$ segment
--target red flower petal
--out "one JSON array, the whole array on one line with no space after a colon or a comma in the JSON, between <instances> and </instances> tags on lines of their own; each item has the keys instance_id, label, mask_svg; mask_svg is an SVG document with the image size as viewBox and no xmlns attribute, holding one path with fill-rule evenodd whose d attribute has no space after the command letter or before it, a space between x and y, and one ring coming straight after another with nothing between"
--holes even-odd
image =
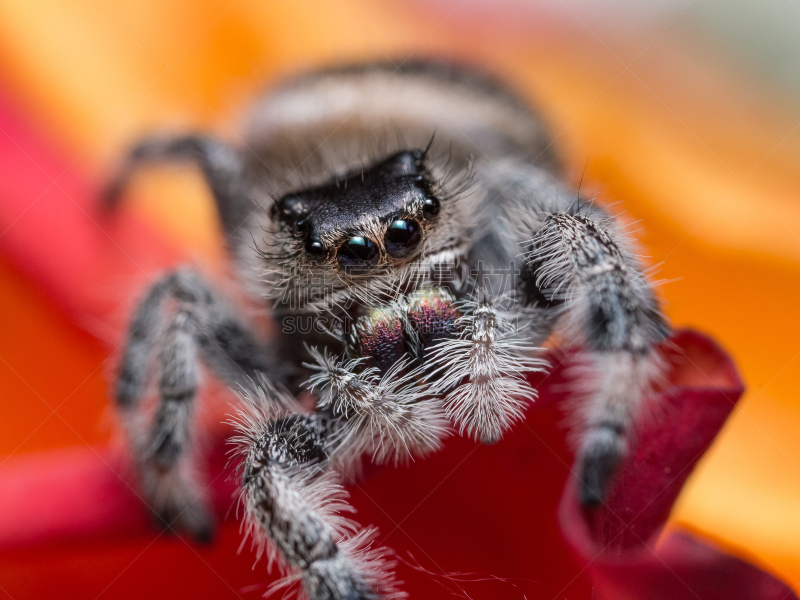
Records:
<instances>
[{"instance_id":1,"label":"red flower petal","mask_svg":"<svg viewBox=\"0 0 800 600\"><path fill-rule=\"evenodd\" d=\"M597 511L584 511L577 505L574 479L569 481L560 505L560 518L565 534L589 573L595 586L596 600L649 599L737 599L762 600L794 597L788 588L750 564L719 552L709 545L686 534L674 534L657 544L658 535L684 483L699 459L711 443L743 391L742 385L731 362L710 340L692 332L682 332L673 340L676 346L670 357L670 386L658 398L659 414L642 420L634 448L622 467L606 504Z\"/></svg>"},{"instance_id":2,"label":"red flower petal","mask_svg":"<svg viewBox=\"0 0 800 600\"><path fill-rule=\"evenodd\" d=\"M665 409L659 418L645 421L606 506L593 513L584 512L575 501L574 482L570 476L571 455L564 441L562 402L567 392L564 368L558 368L542 382L541 397L525 422L497 446L485 447L459 438L449 440L445 450L408 468L369 468L365 479L350 487L359 522L381 527L381 541L398 552L398 574L412 598L443 597L446 589L477 598L589 598L592 585L597 599L654 598L714 598L763 600L794 597L786 586L750 564L724 554L686 534L674 534L658 545L656 538L685 479L716 434L742 390L731 362L712 342L696 333L684 332L675 337L670 384L660 396ZM157 597L202 597L211 591L259 596L271 579L262 563L249 572L252 556L235 554L239 538L232 516L223 525L219 542L210 548L198 549L166 535L158 538L133 490L117 473L127 471L119 462L88 450L77 450L14 460L0 470L0 487L6 492L0 500L0 583L10 594L34 597L99 594L121 598L157 593ZM223 447L219 443L213 450L214 493L221 518L231 505L232 483L221 476ZM58 576L30 577L31 570L45 569ZM557 511L558 498L566 482L566 488Z\"/></svg>"}]
</instances>

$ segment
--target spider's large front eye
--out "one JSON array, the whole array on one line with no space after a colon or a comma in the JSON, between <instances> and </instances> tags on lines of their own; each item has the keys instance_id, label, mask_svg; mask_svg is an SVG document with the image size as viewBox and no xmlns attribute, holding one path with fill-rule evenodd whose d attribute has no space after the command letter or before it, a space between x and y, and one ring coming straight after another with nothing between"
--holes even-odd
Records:
<instances>
[{"instance_id":1,"label":"spider's large front eye","mask_svg":"<svg viewBox=\"0 0 800 600\"><path fill-rule=\"evenodd\" d=\"M337 260L340 267L345 270L350 271L363 271L372 269L377 262L379 252L375 243L368 238L360 236L354 236L345 242L339 249L337 253Z\"/></svg>"},{"instance_id":2,"label":"spider's large front eye","mask_svg":"<svg viewBox=\"0 0 800 600\"><path fill-rule=\"evenodd\" d=\"M418 247L422 238L421 227L417 221L409 219L397 219L391 223L386 233L384 242L387 251L393 258L403 258L412 254Z\"/></svg>"}]
</instances>

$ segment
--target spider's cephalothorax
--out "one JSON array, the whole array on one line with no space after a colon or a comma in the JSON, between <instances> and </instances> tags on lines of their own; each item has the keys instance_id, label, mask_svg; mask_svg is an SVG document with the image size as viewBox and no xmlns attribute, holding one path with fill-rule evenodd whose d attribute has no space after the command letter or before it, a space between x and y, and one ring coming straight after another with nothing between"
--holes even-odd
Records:
<instances>
[{"instance_id":1,"label":"spider's cephalothorax","mask_svg":"<svg viewBox=\"0 0 800 600\"><path fill-rule=\"evenodd\" d=\"M655 347L669 332L629 241L614 218L563 183L538 117L497 82L468 70L431 62L397 66L385 63L321 71L286 83L256 104L244 139L233 145L203 134L147 139L134 148L109 191L110 202L119 197L130 174L141 162L178 159L196 162L210 186L243 289L268 309L278 324L264 340L236 309L189 267L168 273L148 291L134 315L114 394L131 435L146 493L161 518L205 538L214 527L192 468L193 416L200 360L241 396L242 408L235 418L247 532L298 579L312 600L360 599L399 596L387 563L371 545L372 532L358 531L340 515L347 507L336 477L352 472L364 453L376 460L399 461L435 450L452 427L486 443L497 442L535 396L524 374L545 367L538 351L554 332L582 349L584 365L575 427L581 500L588 507L602 502L631 434L631 425L658 365ZM153 418L143 420L143 396L153 355L157 366L158 398ZM311 413L294 399L312 394L317 408Z\"/></svg>"}]
</instances>

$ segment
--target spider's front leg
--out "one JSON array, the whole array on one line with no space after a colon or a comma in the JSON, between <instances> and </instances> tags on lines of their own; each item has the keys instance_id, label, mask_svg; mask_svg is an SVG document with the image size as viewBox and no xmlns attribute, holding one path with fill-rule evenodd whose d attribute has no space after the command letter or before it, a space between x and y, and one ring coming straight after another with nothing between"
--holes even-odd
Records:
<instances>
[{"instance_id":1,"label":"spider's front leg","mask_svg":"<svg viewBox=\"0 0 800 600\"><path fill-rule=\"evenodd\" d=\"M138 307L131 323L114 391L115 399L135 452L146 497L164 526L169 527L176 523L200 540L207 540L213 532L213 519L194 470L194 407L199 381L199 360L203 359L219 377L231 387L247 385L260 375L271 374L275 369L271 358L234 316L232 311L198 276L185 269L167 274L150 289ZM148 423L141 399L145 393L153 354L156 354L158 399L154 417Z\"/></svg>"},{"instance_id":2,"label":"spider's front leg","mask_svg":"<svg viewBox=\"0 0 800 600\"><path fill-rule=\"evenodd\" d=\"M259 402L254 403L236 422L241 435L235 439L244 458L242 469L242 499L245 510L244 528L253 539L259 557L266 551L271 562L279 556L291 574L276 587L289 586L298 578L310 600L371 600L402 597L391 578L391 565L372 544L375 530L367 529L355 534L355 525L341 515L352 510L345 501L346 495L330 465L331 453L337 447L342 419L322 414L308 415L296 414L275 418L267 416L273 412L274 399L270 399L264 413L260 413ZM263 403L266 394L277 394L273 388L264 388L259 395ZM283 399L280 403L287 405L291 400Z\"/></svg>"},{"instance_id":3,"label":"spider's front leg","mask_svg":"<svg viewBox=\"0 0 800 600\"><path fill-rule=\"evenodd\" d=\"M604 501L610 479L622 457L626 454L632 425L660 364L655 347L668 336L669 330L656 299L626 236L615 221L601 209L584 200L560 184L548 173L532 166L512 162L498 166L488 175L489 195L501 207L498 222L510 232L512 241L524 250L521 283L526 303L559 320L566 335L585 349L584 397L578 415L580 419L580 439L578 449L579 498L584 505L593 506Z\"/></svg>"},{"instance_id":4,"label":"spider's front leg","mask_svg":"<svg viewBox=\"0 0 800 600\"><path fill-rule=\"evenodd\" d=\"M256 396L246 395L245 409L237 421L241 434L236 440L244 457L242 485L247 530L259 543L259 553L268 548L278 551L284 562L302 581L305 591L312 600L353 600L401 596L386 575L389 565L368 545L373 535L371 529L355 534L355 527L340 516L349 510L335 472L348 472L364 453L379 461L399 461L437 449L448 428L441 396L432 389L437 386L446 391L465 389L470 398L485 385L492 389L486 395L505 389L501 379L512 375L506 372L487 373L482 349L490 353L500 352L486 337L485 319L497 314L484 303L457 303L446 290L422 289L389 305L372 309L357 320L347 344L350 357L335 357L326 350L311 349L312 363L305 365L314 371L306 386L318 394L316 414L295 414L274 419L275 406L292 407L293 401L266 382ZM444 348L456 354L457 369L440 369L435 359ZM470 368L471 347L481 354L475 367ZM492 327L488 337L508 341ZM487 399L501 404L512 400L494 397ZM462 309L475 311L465 316ZM477 410L490 410L479 404Z\"/></svg>"},{"instance_id":5,"label":"spider's front leg","mask_svg":"<svg viewBox=\"0 0 800 600\"><path fill-rule=\"evenodd\" d=\"M546 215L543 227L534 236L530 257L539 263L538 287L557 302L562 300L567 326L587 348L588 397L581 412L583 434L578 450L578 474L580 481L580 500L587 505L596 505L604 500L609 481L622 457L626 454L632 424L660 365L654 346L668 335L668 330L651 290L632 256L626 255L612 236L611 223L600 215L576 212Z\"/></svg>"}]
</instances>

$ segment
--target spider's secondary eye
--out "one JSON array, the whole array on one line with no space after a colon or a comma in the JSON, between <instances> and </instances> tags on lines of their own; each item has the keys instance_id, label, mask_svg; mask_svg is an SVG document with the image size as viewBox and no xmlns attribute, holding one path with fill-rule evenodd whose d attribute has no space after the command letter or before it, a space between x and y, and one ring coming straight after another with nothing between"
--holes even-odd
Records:
<instances>
[{"instance_id":1,"label":"spider's secondary eye","mask_svg":"<svg viewBox=\"0 0 800 600\"><path fill-rule=\"evenodd\" d=\"M326 251L322 241L316 238L309 238L305 244L305 249L308 254L315 258L319 258L323 257L326 253Z\"/></svg>"},{"instance_id":2,"label":"spider's secondary eye","mask_svg":"<svg viewBox=\"0 0 800 600\"><path fill-rule=\"evenodd\" d=\"M416 250L422 238L421 228L417 221L408 219L397 219L390 224L385 236L385 246L387 251L392 257L401 258L408 256Z\"/></svg>"},{"instance_id":3,"label":"spider's secondary eye","mask_svg":"<svg viewBox=\"0 0 800 600\"><path fill-rule=\"evenodd\" d=\"M426 219L430 219L435 218L439 214L441 206L440 205L439 200L433 197L426 198L422 208L423 215Z\"/></svg>"},{"instance_id":4,"label":"spider's secondary eye","mask_svg":"<svg viewBox=\"0 0 800 600\"><path fill-rule=\"evenodd\" d=\"M337 260L340 267L345 270L357 272L372 269L377 262L378 250L376 244L369 239L361 236L354 236L345 242L339 249L337 255Z\"/></svg>"},{"instance_id":5,"label":"spider's secondary eye","mask_svg":"<svg viewBox=\"0 0 800 600\"><path fill-rule=\"evenodd\" d=\"M301 197L290 195L282 198L271 207L270 212L272 219L276 217L281 221L285 223L295 223L308 213L308 209Z\"/></svg>"}]
</instances>

